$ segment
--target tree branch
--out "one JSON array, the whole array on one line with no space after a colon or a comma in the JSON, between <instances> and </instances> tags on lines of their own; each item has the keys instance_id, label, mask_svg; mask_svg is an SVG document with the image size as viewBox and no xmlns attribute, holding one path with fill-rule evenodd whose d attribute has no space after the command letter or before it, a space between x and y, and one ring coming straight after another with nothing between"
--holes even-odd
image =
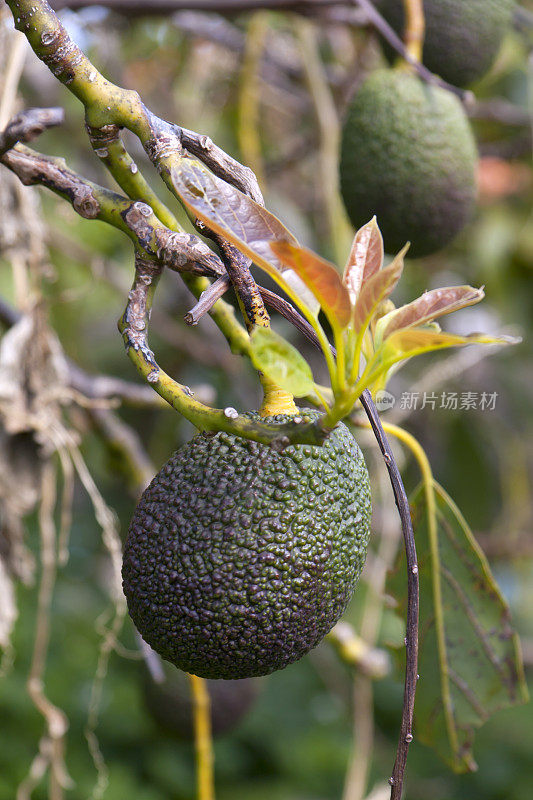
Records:
<instances>
[{"instance_id":1,"label":"tree branch","mask_svg":"<svg viewBox=\"0 0 533 800\"><path fill-rule=\"evenodd\" d=\"M0 133L0 156L4 155L7 151L14 147L18 142L28 142L36 138L49 128L61 125L64 120L64 110L61 108L49 108L47 109L35 108L33 109L27 109L11 119L4 131Z\"/></svg>"}]
</instances>

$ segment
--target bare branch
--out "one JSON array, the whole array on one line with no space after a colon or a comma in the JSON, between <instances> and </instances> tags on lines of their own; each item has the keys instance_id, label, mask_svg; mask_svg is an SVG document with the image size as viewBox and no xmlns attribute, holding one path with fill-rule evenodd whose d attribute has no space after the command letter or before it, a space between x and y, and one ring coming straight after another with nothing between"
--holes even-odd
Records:
<instances>
[{"instance_id":1,"label":"bare branch","mask_svg":"<svg viewBox=\"0 0 533 800\"><path fill-rule=\"evenodd\" d=\"M202 293L197 303L184 317L185 322L189 325L196 325L204 315L208 313L214 305L224 294L231 287L231 282L228 275L223 275L211 284L209 288Z\"/></svg>"},{"instance_id":2,"label":"bare branch","mask_svg":"<svg viewBox=\"0 0 533 800\"><path fill-rule=\"evenodd\" d=\"M198 158L216 175L251 197L263 206L263 197L256 178L252 170L237 161L228 155L207 136L198 134L194 132L178 126L174 126L185 149Z\"/></svg>"},{"instance_id":3,"label":"bare branch","mask_svg":"<svg viewBox=\"0 0 533 800\"><path fill-rule=\"evenodd\" d=\"M64 120L64 110L57 107L55 108L37 108L27 109L21 113L12 118L4 131L0 135L0 155L2 155L14 146L18 142L28 142L36 138L49 128L61 125Z\"/></svg>"},{"instance_id":4,"label":"bare branch","mask_svg":"<svg viewBox=\"0 0 533 800\"><path fill-rule=\"evenodd\" d=\"M396 758L390 781L391 787L391 800L401 800L404 776L409 746L413 738L412 729L418 665L419 580L416 548L408 499L394 455L381 424L380 418L369 391L365 390L360 399L364 408L387 467L401 521L406 553L408 593L406 635L406 663L402 720Z\"/></svg>"}]
</instances>

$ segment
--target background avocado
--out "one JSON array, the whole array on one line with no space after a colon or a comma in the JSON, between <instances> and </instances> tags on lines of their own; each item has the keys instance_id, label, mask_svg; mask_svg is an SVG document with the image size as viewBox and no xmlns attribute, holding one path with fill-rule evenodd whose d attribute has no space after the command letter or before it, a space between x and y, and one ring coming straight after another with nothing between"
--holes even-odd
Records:
<instances>
[{"instance_id":1,"label":"background avocado","mask_svg":"<svg viewBox=\"0 0 533 800\"><path fill-rule=\"evenodd\" d=\"M134 513L124 551L123 584L130 614L144 640L160 655L183 670L207 678L242 678L267 674L299 659L318 643L343 614L364 564L370 528L371 506L368 473L360 450L346 426L341 423L332 431L322 447L297 445L276 453L271 447L224 433L196 436L169 459L144 493ZM282 422L289 418L281 415L269 419ZM318 412L302 412L305 417L316 417Z\"/></svg>"},{"instance_id":2,"label":"background avocado","mask_svg":"<svg viewBox=\"0 0 533 800\"><path fill-rule=\"evenodd\" d=\"M348 109L342 132L340 163L341 191L348 214L357 229L375 214L382 232L387 252L397 252L407 241L411 242L410 256L429 255L447 245L468 222L475 207L477 152L471 128L458 99L448 91L422 82L413 72L401 68L375 71L364 81Z\"/></svg>"},{"instance_id":3,"label":"background avocado","mask_svg":"<svg viewBox=\"0 0 533 800\"><path fill-rule=\"evenodd\" d=\"M192 739L194 735L194 722L190 682L186 673L163 661L164 681L156 682L146 667L143 668L142 689L146 708L159 726L169 733L183 739ZM211 722L212 733L216 736L221 735L233 729L250 709L260 690L261 683L260 679L244 679L233 681L209 680L207 684L210 698Z\"/></svg>"},{"instance_id":4,"label":"background avocado","mask_svg":"<svg viewBox=\"0 0 533 800\"><path fill-rule=\"evenodd\" d=\"M450 83L459 87L466 87L483 76L491 67L498 53L504 36L510 27L515 0L423 0L426 23L426 32L423 53L423 62L430 70ZM379 0L376 7L401 37L404 31L404 15L403 0ZM395 59L396 53L386 44L385 49L388 59Z\"/></svg>"}]
</instances>

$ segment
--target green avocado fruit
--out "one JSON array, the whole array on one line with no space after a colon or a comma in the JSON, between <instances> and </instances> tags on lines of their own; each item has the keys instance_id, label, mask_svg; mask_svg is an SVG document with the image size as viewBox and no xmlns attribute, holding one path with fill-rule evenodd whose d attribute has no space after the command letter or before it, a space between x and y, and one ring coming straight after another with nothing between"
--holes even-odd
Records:
<instances>
[{"instance_id":1,"label":"green avocado fruit","mask_svg":"<svg viewBox=\"0 0 533 800\"><path fill-rule=\"evenodd\" d=\"M149 484L134 512L124 550L123 584L130 615L143 638L156 652L182 670L209 679L237 679L265 675L295 662L316 646L343 614L364 565L370 528L371 505L368 475L361 451L346 426L340 422L321 446L293 445L278 453L269 446L222 432L213 435L199 434L177 451ZM318 412L301 411L302 420L315 419ZM279 415L266 419L281 423L295 417Z\"/></svg>"},{"instance_id":2,"label":"green avocado fruit","mask_svg":"<svg viewBox=\"0 0 533 800\"><path fill-rule=\"evenodd\" d=\"M472 131L459 100L446 90L423 83L415 73L404 69L384 69L373 72L362 84L348 109L342 132L340 159L340 184L345 206L353 224L357 229L375 215L383 235L386 252L395 253L408 241L412 242L409 255L415 257L428 255L445 247L468 222L474 210L477 191L476 183L477 151Z\"/></svg>"},{"instance_id":3,"label":"green avocado fruit","mask_svg":"<svg viewBox=\"0 0 533 800\"><path fill-rule=\"evenodd\" d=\"M466 87L481 78L491 67L499 51L504 36L510 27L516 0L423 0L426 26L423 54L423 63L433 72L455 86ZM379 0L376 7L399 35L403 35L405 21L403 0ZM395 58L397 54L387 44L385 51L389 59Z\"/></svg>"},{"instance_id":4,"label":"green avocado fruit","mask_svg":"<svg viewBox=\"0 0 533 800\"><path fill-rule=\"evenodd\" d=\"M163 731L180 739L191 740L194 735L194 718L190 684L187 674L164 662L164 680L158 682L152 677L147 668L143 669L142 689L145 705L150 715ZM245 679L234 681L209 680L207 684L210 700L211 730L215 737L231 732L239 723L251 708L260 691L261 679Z\"/></svg>"}]
</instances>

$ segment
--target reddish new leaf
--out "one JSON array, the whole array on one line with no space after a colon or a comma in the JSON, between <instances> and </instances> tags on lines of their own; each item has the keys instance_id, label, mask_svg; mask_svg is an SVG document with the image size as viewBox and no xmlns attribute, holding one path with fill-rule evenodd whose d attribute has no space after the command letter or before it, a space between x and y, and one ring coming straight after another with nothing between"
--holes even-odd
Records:
<instances>
[{"instance_id":1,"label":"reddish new leaf","mask_svg":"<svg viewBox=\"0 0 533 800\"><path fill-rule=\"evenodd\" d=\"M380 304L384 300L392 293L402 274L404 263L404 255L408 248L407 244L388 266L376 272L367 280L363 284L353 312L354 330L359 333L365 330L371 321Z\"/></svg>"},{"instance_id":2,"label":"reddish new leaf","mask_svg":"<svg viewBox=\"0 0 533 800\"><path fill-rule=\"evenodd\" d=\"M348 292L334 266L311 251L287 241L271 241L270 247L281 263L294 270L319 302L330 323L334 327L344 328L349 324L351 316L351 306Z\"/></svg>"},{"instance_id":3,"label":"reddish new leaf","mask_svg":"<svg viewBox=\"0 0 533 800\"><path fill-rule=\"evenodd\" d=\"M343 281L348 290L352 305L355 305L362 286L369 278L381 269L384 256L383 239L375 217L371 221L358 230L354 238L349 258L344 272Z\"/></svg>"},{"instance_id":4,"label":"reddish new leaf","mask_svg":"<svg viewBox=\"0 0 533 800\"><path fill-rule=\"evenodd\" d=\"M297 245L297 241L290 231L272 214L249 197L213 174L203 164L193 159L183 158L172 168L171 177L173 186L177 194L189 210L208 227L230 242L270 275L283 288L299 298L314 314L318 311L318 302L294 273L275 258L269 244L273 240L282 240Z\"/></svg>"},{"instance_id":5,"label":"reddish new leaf","mask_svg":"<svg viewBox=\"0 0 533 800\"><path fill-rule=\"evenodd\" d=\"M383 340L394 332L398 330L422 325L436 318L476 303L482 300L484 296L483 288L479 289L468 286L457 286L436 289L426 292L414 301L390 312L381 319L378 324L380 338Z\"/></svg>"}]
</instances>

